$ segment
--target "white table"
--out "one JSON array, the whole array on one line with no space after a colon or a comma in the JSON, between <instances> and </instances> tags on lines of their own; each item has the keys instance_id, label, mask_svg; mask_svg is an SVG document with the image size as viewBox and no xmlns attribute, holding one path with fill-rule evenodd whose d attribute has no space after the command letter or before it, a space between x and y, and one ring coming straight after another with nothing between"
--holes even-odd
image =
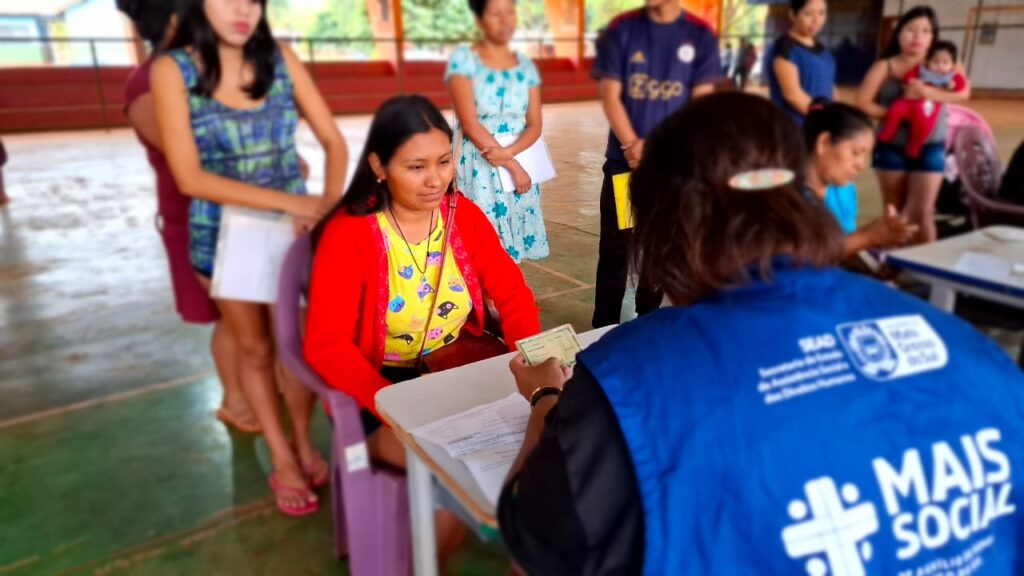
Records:
<instances>
[{"instance_id":1,"label":"white table","mask_svg":"<svg viewBox=\"0 0 1024 576\"><path fill-rule=\"evenodd\" d=\"M514 355L510 354L389 386L378 392L375 398L377 409L384 421L390 425L407 450L407 473L413 541L414 573L419 576L434 576L438 574L432 478L437 478L440 483L480 526L497 531L496 508L487 499L463 463L452 458L439 446L417 442L408 431L477 406L503 399L518 389L507 365ZM578 335L584 348L595 342L613 327L607 327Z\"/></svg>"},{"instance_id":2,"label":"white table","mask_svg":"<svg viewBox=\"0 0 1024 576\"><path fill-rule=\"evenodd\" d=\"M1024 264L1024 241L1010 241L998 239L998 235L1011 231L1024 235L1024 229L1001 226L994 226L931 243L890 252L884 256L884 262L931 286L930 302L935 306L949 312L953 311L958 293L967 294L1024 310L1024 275L1013 275L1007 278L995 279L956 269L956 263L965 253L970 252L992 255L1017 264Z\"/></svg>"}]
</instances>

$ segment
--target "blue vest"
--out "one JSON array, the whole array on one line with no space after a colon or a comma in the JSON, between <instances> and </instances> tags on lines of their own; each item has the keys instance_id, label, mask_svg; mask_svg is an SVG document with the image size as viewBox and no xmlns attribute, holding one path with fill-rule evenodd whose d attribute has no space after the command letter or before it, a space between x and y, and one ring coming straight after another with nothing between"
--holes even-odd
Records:
<instances>
[{"instance_id":1,"label":"blue vest","mask_svg":"<svg viewBox=\"0 0 1024 576\"><path fill-rule=\"evenodd\" d=\"M876 282L839 271L780 268L771 284L757 283L718 295L690 308L667 308L615 329L578 357L600 384L613 407L633 460L645 514L645 575L932 574L936 566L946 566L952 575L972 565L978 575L1024 574L1021 491L1013 482L1024 470L1024 376L1002 351L964 322Z\"/></svg>"}]
</instances>

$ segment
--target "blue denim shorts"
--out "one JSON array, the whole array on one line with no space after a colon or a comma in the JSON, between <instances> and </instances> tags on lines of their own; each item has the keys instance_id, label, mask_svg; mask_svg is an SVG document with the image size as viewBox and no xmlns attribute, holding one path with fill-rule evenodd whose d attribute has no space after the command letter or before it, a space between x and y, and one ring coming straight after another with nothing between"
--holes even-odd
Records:
<instances>
[{"instance_id":1,"label":"blue denim shorts","mask_svg":"<svg viewBox=\"0 0 1024 576\"><path fill-rule=\"evenodd\" d=\"M945 169L945 143L935 143L925 144L922 148L918 159L906 157L905 146L880 143L874 149L872 166L877 170L903 172L943 173Z\"/></svg>"}]
</instances>

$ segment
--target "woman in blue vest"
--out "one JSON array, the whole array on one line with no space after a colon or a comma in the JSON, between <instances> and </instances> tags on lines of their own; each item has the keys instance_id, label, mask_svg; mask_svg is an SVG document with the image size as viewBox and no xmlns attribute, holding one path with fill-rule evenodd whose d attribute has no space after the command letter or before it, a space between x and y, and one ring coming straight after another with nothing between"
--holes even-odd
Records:
<instances>
[{"instance_id":1,"label":"woman in blue vest","mask_svg":"<svg viewBox=\"0 0 1024 576\"><path fill-rule=\"evenodd\" d=\"M820 204L806 201L801 190L806 159L800 131L777 107L755 96L722 92L694 102L662 123L650 136L632 183L635 223L634 265L675 304L618 327L580 355L570 380L554 360L532 368L516 357L511 366L520 391L533 405L524 443L499 502L498 520L512 558L529 574L765 575L816 574L901 574L942 562L967 562L978 574L1011 576L1024 570L1024 499L1012 485L1024 453L1024 377L1003 352L964 322L872 280L835 269L843 251L842 233Z\"/></svg>"},{"instance_id":2,"label":"woman in blue vest","mask_svg":"<svg viewBox=\"0 0 1024 576\"><path fill-rule=\"evenodd\" d=\"M771 100L789 114L798 124L802 123L812 102L817 98L834 99L836 65L831 53L817 38L825 24L827 16L827 0L790 0L790 16L793 26L773 44L769 58L768 77Z\"/></svg>"}]
</instances>

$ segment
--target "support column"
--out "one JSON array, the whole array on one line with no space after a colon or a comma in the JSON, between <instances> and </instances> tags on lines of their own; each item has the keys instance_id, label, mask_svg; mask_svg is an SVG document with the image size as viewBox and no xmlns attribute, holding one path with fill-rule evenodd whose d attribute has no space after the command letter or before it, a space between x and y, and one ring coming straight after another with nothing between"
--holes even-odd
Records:
<instances>
[{"instance_id":1,"label":"support column","mask_svg":"<svg viewBox=\"0 0 1024 576\"><path fill-rule=\"evenodd\" d=\"M394 61L398 78L399 94L405 94L405 69L404 58L405 36L403 13L404 15L401 0L391 0L391 5L394 23L394 35L395 57Z\"/></svg>"},{"instance_id":2,"label":"support column","mask_svg":"<svg viewBox=\"0 0 1024 576\"><path fill-rule=\"evenodd\" d=\"M581 43L566 40L581 37L584 32L581 24L583 20L583 0L545 0L545 12L548 23L550 34L553 38L563 40L554 42L554 54L538 54L540 58L552 56L562 58L579 59L581 55L580 49Z\"/></svg>"},{"instance_id":3,"label":"support column","mask_svg":"<svg viewBox=\"0 0 1024 576\"><path fill-rule=\"evenodd\" d=\"M688 12L704 21L716 31L716 33L720 33L721 8L723 0L680 0L681 6Z\"/></svg>"},{"instance_id":4,"label":"support column","mask_svg":"<svg viewBox=\"0 0 1024 576\"><path fill-rule=\"evenodd\" d=\"M585 0L575 0L577 13L577 54L576 65L580 66L585 57L586 51L586 37L585 39L586 28Z\"/></svg>"},{"instance_id":5,"label":"support column","mask_svg":"<svg viewBox=\"0 0 1024 576\"><path fill-rule=\"evenodd\" d=\"M397 36L394 2L390 0L366 0L367 14L369 19L373 37L393 39ZM397 56L394 42L390 40L386 42L376 42L372 56L376 59L386 60L394 62Z\"/></svg>"}]
</instances>

